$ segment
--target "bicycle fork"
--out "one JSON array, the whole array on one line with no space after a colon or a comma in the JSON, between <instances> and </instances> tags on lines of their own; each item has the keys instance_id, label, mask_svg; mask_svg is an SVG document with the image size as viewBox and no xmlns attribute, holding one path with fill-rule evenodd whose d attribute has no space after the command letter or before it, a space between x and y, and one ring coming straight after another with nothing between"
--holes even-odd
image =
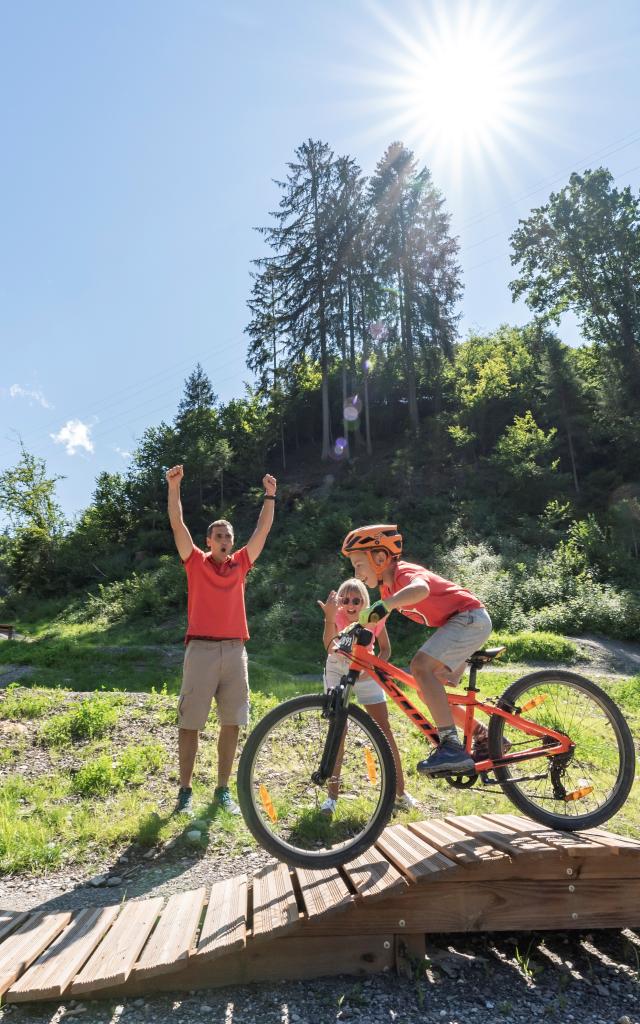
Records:
<instances>
[{"instance_id":1,"label":"bicycle fork","mask_svg":"<svg viewBox=\"0 0 640 1024\"><path fill-rule=\"evenodd\" d=\"M334 776L336 763L347 724L350 690L357 680L359 672L353 669L341 678L340 682L328 695L327 705L323 716L329 720L329 725L319 768L312 773L311 779L315 785L321 786Z\"/></svg>"}]
</instances>

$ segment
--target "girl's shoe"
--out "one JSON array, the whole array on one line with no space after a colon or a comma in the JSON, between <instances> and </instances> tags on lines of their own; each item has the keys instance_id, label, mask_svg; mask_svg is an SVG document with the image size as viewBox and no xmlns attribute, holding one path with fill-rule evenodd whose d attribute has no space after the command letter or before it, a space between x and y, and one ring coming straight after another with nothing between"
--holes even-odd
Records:
<instances>
[{"instance_id":1,"label":"girl's shoe","mask_svg":"<svg viewBox=\"0 0 640 1024\"><path fill-rule=\"evenodd\" d=\"M320 813L328 817L332 817L335 812L337 804L337 800L333 798L329 797L323 803L320 808Z\"/></svg>"},{"instance_id":2,"label":"girl's shoe","mask_svg":"<svg viewBox=\"0 0 640 1024\"><path fill-rule=\"evenodd\" d=\"M411 810L419 807L419 801L406 791L400 796L396 796L395 806L401 809Z\"/></svg>"}]
</instances>

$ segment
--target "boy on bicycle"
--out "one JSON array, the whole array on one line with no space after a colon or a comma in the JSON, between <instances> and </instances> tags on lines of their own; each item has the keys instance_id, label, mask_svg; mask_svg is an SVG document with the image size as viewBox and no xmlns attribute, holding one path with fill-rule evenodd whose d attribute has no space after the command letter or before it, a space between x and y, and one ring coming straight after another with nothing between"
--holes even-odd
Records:
<instances>
[{"instance_id":1,"label":"boy on bicycle","mask_svg":"<svg viewBox=\"0 0 640 1024\"><path fill-rule=\"evenodd\" d=\"M460 742L444 686L457 684L463 675L467 658L485 643L492 630L491 620L482 602L469 591L420 565L401 560L402 538L395 525L383 524L356 528L347 535L342 546L342 553L351 560L355 575L369 588L379 587L381 599L364 609L359 616L360 624L367 625L370 619L384 616L394 609L414 621L437 629L413 657L410 667L422 697L432 713L439 736L439 745L428 758L418 763L417 772L430 777L444 772L475 773L475 762Z\"/></svg>"}]
</instances>

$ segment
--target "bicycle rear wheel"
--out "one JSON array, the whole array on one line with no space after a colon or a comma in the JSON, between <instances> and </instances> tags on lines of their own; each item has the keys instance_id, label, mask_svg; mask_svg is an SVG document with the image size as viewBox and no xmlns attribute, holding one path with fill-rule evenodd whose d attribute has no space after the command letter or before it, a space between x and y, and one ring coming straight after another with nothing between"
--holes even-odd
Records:
<instances>
[{"instance_id":1,"label":"bicycle rear wheel","mask_svg":"<svg viewBox=\"0 0 640 1024\"><path fill-rule=\"evenodd\" d=\"M635 751L631 732L620 710L607 694L593 682L572 672L545 670L522 677L505 690L497 705L507 710L521 708L522 718L567 735L575 745L570 754L535 758L513 766L495 769L495 775L505 794L517 808L536 821L552 828L570 831L595 827L605 822L620 809L629 795L635 772ZM536 737L528 736L498 716L492 716L489 724L488 741L491 759L499 758L506 749L513 753L541 743Z\"/></svg>"},{"instance_id":2,"label":"bicycle rear wheel","mask_svg":"<svg viewBox=\"0 0 640 1024\"><path fill-rule=\"evenodd\" d=\"M391 749L382 731L366 712L356 706L349 706L344 737L344 750L340 772L340 791L335 814L328 818L319 810L327 795L326 785L315 784L311 776L319 769L328 732L335 719L323 717L327 704L326 696L306 695L286 701L267 714L249 735L240 758L237 781L238 797L245 822L260 845L279 859L295 866L317 868L333 867L352 860L374 843L389 819L395 795L396 773Z\"/></svg>"}]
</instances>

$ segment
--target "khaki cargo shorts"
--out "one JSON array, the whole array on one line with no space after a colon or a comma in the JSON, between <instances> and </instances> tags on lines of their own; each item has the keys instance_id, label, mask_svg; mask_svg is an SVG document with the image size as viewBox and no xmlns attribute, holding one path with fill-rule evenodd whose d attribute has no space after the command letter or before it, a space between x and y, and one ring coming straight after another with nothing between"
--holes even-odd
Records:
<instances>
[{"instance_id":1,"label":"khaki cargo shorts","mask_svg":"<svg viewBox=\"0 0 640 1024\"><path fill-rule=\"evenodd\" d=\"M182 683L178 704L178 728L201 731L205 728L213 699L215 698L220 725L245 726L248 722L249 708L248 660L244 642L238 639L216 641L192 639L188 644L185 652Z\"/></svg>"},{"instance_id":2,"label":"khaki cargo shorts","mask_svg":"<svg viewBox=\"0 0 640 1024\"><path fill-rule=\"evenodd\" d=\"M461 612L453 616L430 637L420 649L442 663L455 674L464 668L467 659L486 642L492 630L491 620L485 608L481 607Z\"/></svg>"}]
</instances>

